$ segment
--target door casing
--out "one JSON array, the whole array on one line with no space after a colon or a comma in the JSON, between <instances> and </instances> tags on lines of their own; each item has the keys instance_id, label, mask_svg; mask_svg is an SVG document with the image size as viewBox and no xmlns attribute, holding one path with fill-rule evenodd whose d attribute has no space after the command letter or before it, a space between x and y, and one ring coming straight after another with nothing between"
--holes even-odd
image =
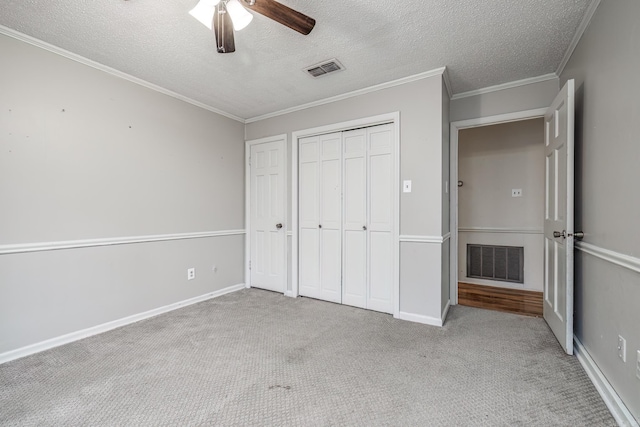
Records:
<instances>
[{"instance_id":1,"label":"door casing","mask_svg":"<svg viewBox=\"0 0 640 427\"><path fill-rule=\"evenodd\" d=\"M458 151L459 131L464 129L511 122L540 118L544 117L548 107L536 109L459 121L451 122L450 129L450 228L451 235L450 254L450 303L453 305L458 304L458 185Z\"/></svg>"}]
</instances>

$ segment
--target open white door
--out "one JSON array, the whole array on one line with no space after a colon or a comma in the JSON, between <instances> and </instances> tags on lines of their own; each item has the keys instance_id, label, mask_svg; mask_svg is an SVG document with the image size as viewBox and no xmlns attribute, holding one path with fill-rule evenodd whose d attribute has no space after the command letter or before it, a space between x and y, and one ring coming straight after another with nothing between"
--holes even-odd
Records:
<instances>
[{"instance_id":1,"label":"open white door","mask_svg":"<svg viewBox=\"0 0 640 427\"><path fill-rule=\"evenodd\" d=\"M280 292L285 292L285 230L284 226L285 212L285 180L284 139L271 142L267 142L251 145L250 152L250 263L250 286Z\"/></svg>"},{"instance_id":2,"label":"open white door","mask_svg":"<svg viewBox=\"0 0 640 427\"><path fill-rule=\"evenodd\" d=\"M545 114L545 158L544 263L544 318L568 355L573 353L573 323L574 233L574 80L569 80L565 85Z\"/></svg>"}]
</instances>

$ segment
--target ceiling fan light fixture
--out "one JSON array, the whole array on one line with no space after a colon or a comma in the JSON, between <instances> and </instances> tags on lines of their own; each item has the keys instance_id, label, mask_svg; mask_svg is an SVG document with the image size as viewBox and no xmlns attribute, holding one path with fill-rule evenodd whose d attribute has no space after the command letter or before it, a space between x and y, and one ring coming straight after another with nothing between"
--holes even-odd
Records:
<instances>
[{"instance_id":1,"label":"ceiling fan light fixture","mask_svg":"<svg viewBox=\"0 0 640 427\"><path fill-rule=\"evenodd\" d=\"M229 0L226 4L226 9L230 16L232 21L234 30L239 31L246 27L253 19L253 15L246 10L239 2L238 0Z\"/></svg>"},{"instance_id":2,"label":"ceiling fan light fixture","mask_svg":"<svg viewBox=\"0 0 640 427\"><path fill-rule=\"evenodd\" d=\"M212 29L213 19L214 14L216 5L221 1L219 0L200 0L198 4L188 13L204 25L211 30Z\"/></svg>"}]
</instances>

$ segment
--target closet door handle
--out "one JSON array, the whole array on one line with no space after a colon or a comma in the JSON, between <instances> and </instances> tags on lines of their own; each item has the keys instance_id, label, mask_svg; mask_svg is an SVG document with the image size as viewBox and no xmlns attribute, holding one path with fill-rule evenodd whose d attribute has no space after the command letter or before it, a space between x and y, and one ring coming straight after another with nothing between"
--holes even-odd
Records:
<instances>
[{"instance_id":1,"label":"closet door handle","mask_svg":"<svg viewBox=\"0 0 640 427\"><path fill-rule=\"evenodd\" d=\"M363 225L362 229L366 231L367 230L367 226L365 225Z\"/></svg>"},{"instance_id":2,"label":"closet door handle","mask_svg":"<svg viewBox=\"0 0 640 427\"><path fill-rule=\"evenodd\" d=\"M276 228L279 229L280 229L284 226L283 225L282 223L278 223L277 225L276 223Z\"/></svg>"},{"instance_id":3,"label":"closet door handle","mask_svg":"<svg viewBox=\"0 0 640 427\"><path fill-rule=\"evenodd\" d=\"M320 225L319 223L318 228L320 228L321 230L322 226L321 223Z\"/></svg>"}]
</instances>

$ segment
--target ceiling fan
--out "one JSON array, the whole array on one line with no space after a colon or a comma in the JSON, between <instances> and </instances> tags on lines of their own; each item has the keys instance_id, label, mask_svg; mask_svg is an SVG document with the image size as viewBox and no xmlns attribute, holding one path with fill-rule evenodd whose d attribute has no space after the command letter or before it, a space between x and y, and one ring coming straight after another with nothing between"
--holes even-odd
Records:
<instances>
[{"instance_id":1,"label":"ceiling fan","mask_svg":"<svg viewBox=\"0 0 640 427\"><path fill-rule=\"evenodd\" d=\"M246 10L248 9L261 14L294 30L304 35L308 35L315 26L315 20L274 0L201 0L189 13L215 33L217 48L217 53L230 53L235 51L234 31L238 31L246 27L253 20L253 15Z\"/></svg>"}]
</instances>

